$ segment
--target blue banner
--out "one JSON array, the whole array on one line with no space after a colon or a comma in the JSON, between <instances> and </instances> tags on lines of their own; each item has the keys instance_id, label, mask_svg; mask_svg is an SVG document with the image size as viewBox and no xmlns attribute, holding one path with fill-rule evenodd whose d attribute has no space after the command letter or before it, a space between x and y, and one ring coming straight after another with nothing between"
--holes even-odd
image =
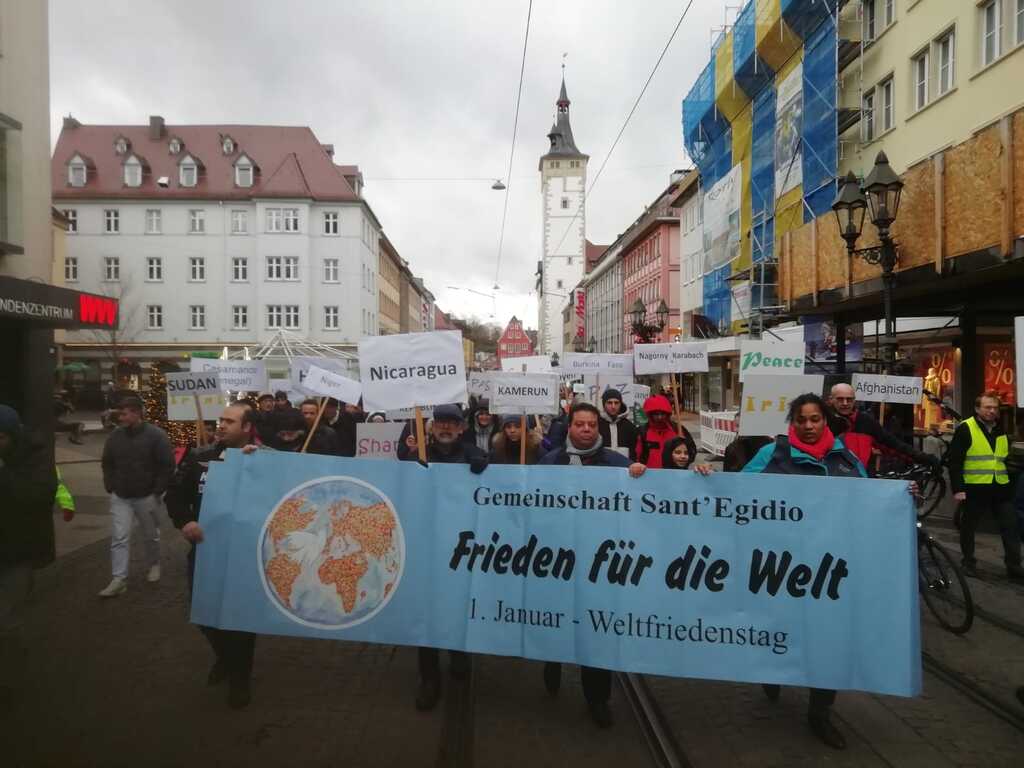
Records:
<instances>
[{"instance_id":1,"label":"blue banner","mask_svg":"<svg viewBox=\"0 0 1024 768\"><path fill-rule=\"evenodd\" d=\"M492 466L476 476L464 465L430 465L265 452L246 456L230 450L225 461L212 464L200 513L206 539L199 547L191 619L198 624L272 634L436 647L568 662L639 673L859 690L909 696L920 692L920 650L914 509L905 483L881 480L726 474L705 478L690 472L651 470L637 480L618 468Z\"/></svg>"}]
</instances>

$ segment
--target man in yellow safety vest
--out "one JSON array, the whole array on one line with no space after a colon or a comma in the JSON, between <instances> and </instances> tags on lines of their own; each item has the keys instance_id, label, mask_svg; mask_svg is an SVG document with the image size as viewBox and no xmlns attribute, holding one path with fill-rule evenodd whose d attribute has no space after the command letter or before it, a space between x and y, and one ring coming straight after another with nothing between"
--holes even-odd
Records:
<instances>
[{"instance_id":1,"label":"man in yellow safety vest","mask_svg":"<svg viewBox=\"0 0 1024 768\"><path fill-rule=\"evenodd\" d=\"M975 532L982 515L990 512L996 517L1001 533L1008 576L1013 579L1024 579L1024 570L1021 566L1021 546L1013 507L1014 489L1006 468L1009 445L1007 435L998 422L1000 403L999 397L991 392L978 397L975 402L976 415L963 421L956 429L947 456L951 485L956 501L965 503L960 526L960 543L965 574L976 577Z\"/></svg>"}]
</instances>

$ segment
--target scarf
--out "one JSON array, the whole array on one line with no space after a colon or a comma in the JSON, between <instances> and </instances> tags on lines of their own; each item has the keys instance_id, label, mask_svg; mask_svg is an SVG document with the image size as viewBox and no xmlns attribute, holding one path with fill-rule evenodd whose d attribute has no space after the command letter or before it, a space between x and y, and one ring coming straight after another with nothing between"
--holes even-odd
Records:
<instances>
[{"instance_id":1,"label":"scarf","mask_svg":"<svg viewBox=\"0 0 1024 768\"><path fill-rule=\"evenodd\" d=\"M597 454L603 447L603 439L599 434L595 443L590 449L581 449L576 447L572 442L571 438L567 434L565 445L565 450L569 457L569 464L575 466L582 466L584 458L589 458Z\"/></svg>"},{"instance_id":2,"label":"scarf","mask_svg":"<svg viewBox=\"0 0 1024 768\"><path fill-rule=\"evenodd\" d=\"M486 453L490 451L491 435L491 426L483 427L477 425L475 433L475 443L478 448Z\"/></svg>"},{"instance_id":3,"label":"scarf","mask_svg":"<svg viewBox=\"0 0 1024 768\"><path fill-rule=\"evenodd\" d=\"M788 435L789 444L815 458L816 460L821 461L828 452L834 447L835 441L835 437L827 425L821 437L817 443L812 444L806 443L799 439L794 427L790 424Z\"/></svg>"},{"instance_id":4,"label":"scarf","mask_svg":"<svg viewBox=\"0 0 1024 768\"><path fill-rule=\"evenodd\" d=\"M609 432L610 436L609 445L615 447L619 446L618 433L618 421L626 415L622 413L614 417L610 416L606 411L602 411L600 415L605 421L609 423Z\"/></svg>"}]
</instances>

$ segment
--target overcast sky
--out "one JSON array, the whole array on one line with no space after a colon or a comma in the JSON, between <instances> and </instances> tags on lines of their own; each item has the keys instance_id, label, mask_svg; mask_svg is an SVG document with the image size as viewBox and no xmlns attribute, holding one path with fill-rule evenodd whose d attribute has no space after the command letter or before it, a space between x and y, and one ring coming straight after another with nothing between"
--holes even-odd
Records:
<instances>
[{"instance_id":1,"label":"overcast sky","mask_svg":"<svg viewBox=\"0 0 1024 768\"><path fill-rule=\"evenodd\" d=\"M400 253L425 281L444 310L490 320L492 300L448 285L492 293L504 194L490 189L491 179L506 176L528 1L474 2L411 0L294 0L290 3L211 0L144 0L98 5L80 0L50 0L52 142L57 140L61 116L70 113L83 122L145 124L150 114L162 114L169 123L237 123L309 125L322 142L335 144L337 162L358 164L366 178L365 195ZM547 149L564 52L572 125L579 150L590 155L590 179L595 175L687 1L534 0L495 319L502 326L514 313L536 328L535 268L541 249L541 204L538 159ZM592 242L609 244L667 184L671 170L688 165L682 147L680 102L709 58L710 28L723 23L724 0L696 0L587 204L587 236Z\"/></svg>"}]
</instances>

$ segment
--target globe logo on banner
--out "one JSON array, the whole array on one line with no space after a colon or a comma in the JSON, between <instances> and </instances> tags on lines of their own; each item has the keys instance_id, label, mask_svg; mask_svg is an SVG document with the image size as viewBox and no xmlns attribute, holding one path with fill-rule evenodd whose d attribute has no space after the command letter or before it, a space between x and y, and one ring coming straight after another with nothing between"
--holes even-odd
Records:
<instances>
[{"instance_id":1,"label":"globe logo on banner","mask_svg":"<svg viewBox=\"0 0 1024 768\"><path fill-rule=\"evenodd\" d=\"M385 606L394 594L402 575L405 559L405 541L399 518L390 499L375 487L352 477L319 477L292 489L275 506L265 522L259 541L258 561L263 584L269 598L284 614L297 623L324 629L345 629L369 620Z\"/></svg>"}]
</instances>

